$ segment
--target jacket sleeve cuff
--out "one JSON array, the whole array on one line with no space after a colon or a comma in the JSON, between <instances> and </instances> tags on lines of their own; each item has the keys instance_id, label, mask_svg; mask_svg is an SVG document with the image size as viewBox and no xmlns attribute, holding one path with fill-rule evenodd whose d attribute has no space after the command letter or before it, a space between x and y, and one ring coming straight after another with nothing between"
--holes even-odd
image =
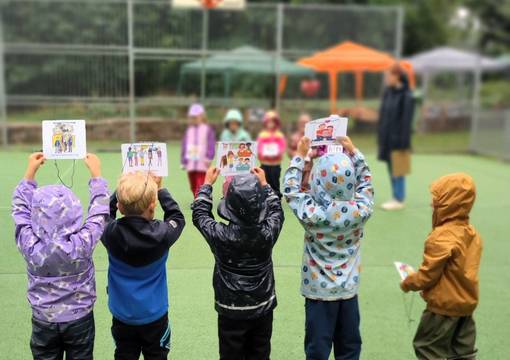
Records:
<instances>
[{"instance_id":1,"label":"jacket sleeve cuff","mask_svg":"<svg viewBox=\"0 0 510 360\"><path fill-rule=\"evenodd\" d=\"M19 182L19 185L35 189L36 187L37 189L37 182L35 180L31 180L23 179Z\"/></svg>"},{"instance_id":2,"label":"jacket sleeve cuff","mask_svg":"<svg viewBox=\"0 0 510 360\"><path fill-rule=\"evenodd\" d=\"M95 178L90 178L89 182L89 186L91 187L95 187L102 186L107 187L107 182L104 178L100 177L93 177Z\"/></svg>"},{"instance_id":3,"label":"jacket sleeve cuff","mask_svg":"<svg viewBox=\"0 0 510 360\"><path fill-rule=\"evenodd\" d=\"M212 186L208 184L203 184L205 185L202 185L195 201L205 201L211 203L212 203L212 194L213 188Z\"/></svg>"},{"instance_id":4,"label":"jacket sleeve cuff","mask_svg":"<svg viewBox=\"0 0 510 360\"><path fill-rule=\"evenodd\" d=\"M304 169L305 161L305 159L300 156L297 155L293 157L290 164L290 167L294 167L299 169L302 170Z\"/></svg>"}]
</instances>

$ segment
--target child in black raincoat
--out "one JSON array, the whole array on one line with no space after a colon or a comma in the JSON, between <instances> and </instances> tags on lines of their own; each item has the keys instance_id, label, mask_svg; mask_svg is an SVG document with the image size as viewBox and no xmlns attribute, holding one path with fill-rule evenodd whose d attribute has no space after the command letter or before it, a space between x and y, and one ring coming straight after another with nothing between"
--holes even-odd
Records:
<instances>
[{"instance_id":1,"label":"child in black raincoat","mask_svg":"<svg viewBox=\"0 0 510 360\"><path fill-rule=\"evenodd\" d=\"M260 359L270 359L273 311L277 304L272 259L272 249L276 242L284 221L284 216L279 198L267 183L263 169L254 168L252 174L235 176L229 185L224 197L218 207L218 215L227 221L226 224L215 221L212 211L212 187L220 172L218 168L212 168L207 172L205 182L192 206L193 212L193 222L207 241L215 258L215 265L213 277L213 283L215 294L215 308L218 313L218 329L220 360Z\"/></svg>"}]
</instances>

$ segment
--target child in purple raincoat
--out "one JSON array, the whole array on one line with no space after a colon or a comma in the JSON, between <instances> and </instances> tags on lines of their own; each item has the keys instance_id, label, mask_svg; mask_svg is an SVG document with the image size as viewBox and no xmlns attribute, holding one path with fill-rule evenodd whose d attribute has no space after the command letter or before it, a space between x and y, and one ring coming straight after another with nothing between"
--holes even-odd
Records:
<instances>
[{"instance_id":1,"label":"child in purple raincoat","mask_svg":"<svg viewBox=\"0 0 510 360\"><path fill-rule=\"evenodd\" d=\"M65 352L67 359L92 359L95 333L94 319L92 310L96 299L95 274L92 253L104 229L109 213L108 201L109 197L106 180L100 177L100 162L96 155L88 154L84 162L90 170L91 178L89 182L90 200L87 219L82 223L82 207L80 201L72 191L63 185L51 185L38 187L34 179L37 171L45 160L43 153L35 153L30 156L27 171L13 193L12 214L15 224L15 237L17 246L27 263L28 285L27 297L32 309L32 333L30 345L34 359L62 359Z\"/></svg>"}]
</instances>

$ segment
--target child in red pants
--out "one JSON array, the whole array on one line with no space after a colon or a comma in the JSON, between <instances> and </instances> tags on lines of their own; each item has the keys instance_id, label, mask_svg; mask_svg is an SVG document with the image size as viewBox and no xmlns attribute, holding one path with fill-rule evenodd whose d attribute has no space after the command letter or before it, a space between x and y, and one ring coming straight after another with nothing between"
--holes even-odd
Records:
<instances>
[{"instance_id":1,"label":"child in red pants","mask_svg":"<svg viewBox=\"0 0 510 360\"><path fill-rule=\"evenodd\" d=\"M195 198L204 181L206 172L215 154L215 150L216 136L213 128L207 124L204 107L200 104L192 104L188 111L188 118L189 124L184 136L181 148L181 165L187 172L191 190Z\"/></svg>"}]
</instances>

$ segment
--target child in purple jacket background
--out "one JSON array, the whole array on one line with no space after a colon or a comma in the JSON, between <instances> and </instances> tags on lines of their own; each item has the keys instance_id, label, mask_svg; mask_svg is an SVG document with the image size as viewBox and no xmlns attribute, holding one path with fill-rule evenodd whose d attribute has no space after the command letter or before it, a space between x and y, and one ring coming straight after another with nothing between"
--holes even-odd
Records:
<instances>
[{"instance_id":1,"label":"child in purple jacket background","mask_svg":"<svg viewBox=\"0 0 510 360\"><path fill-rule=\"evenodd\" d=\"M181 166L187 171L191 190L195 198L204 182L206 172L215 156L216 136L214 129L207 123L205 109L201 104L196 103L191 105L188 111L188 118L189 124L185 133L181 147Z\"/></svg>"},{"instance_id":2,"label":"child in purple jacket background","mask_svg":"<svg viewBox=\"0 0 510 360\"><path fill-rule=\"evenodd\" d=\"M27 298L32 308L32 335L30 344L34 359L62 359L65 352L67 359L92 359L95 333L94 319L92 310L96 299L95 274L92 253L104 229L109 213L109 197L106 180L101 177L99 158L92 154L88 154L84 161L90 171L91 177L89 182L90 200L87 219L82 224L82 207L80 201L72 191L63 185L49 185L38 188L34 179L37 171L46 160L41 152L30 155L25 175L16 188L13 195L12 215L15 223L15 233L16 243L27 264L28 286Z\"/></svg>"}]
</instances>

